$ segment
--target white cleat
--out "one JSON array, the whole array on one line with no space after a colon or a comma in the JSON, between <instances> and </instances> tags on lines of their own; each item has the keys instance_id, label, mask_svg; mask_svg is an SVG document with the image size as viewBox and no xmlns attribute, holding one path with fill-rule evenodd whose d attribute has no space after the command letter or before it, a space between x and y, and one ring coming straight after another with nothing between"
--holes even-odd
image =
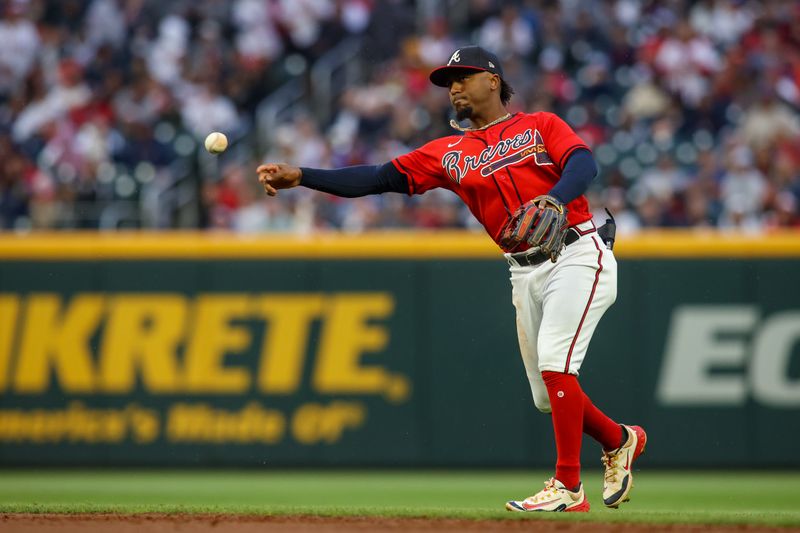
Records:
<instances>
[{"instance_id":1,"label":"white cleat","mask_svg":"<svg viewBox=\"0 0 800 533\"><path fill-rule=\"evenodd\" d=\"M623 425L628 434L628 440L618 449L603 453L601 460L605 467L603 490L603 500L605 505L610 508L617 508L623 503L630 500L629 494L633 486L632 467L633 463L644 451L647 440L646 432L640 427Z\"/></svg>"},{"instance_id":2,"label":"white cleat","mask_svg":"<svg viewBox=\"0 0 800 533\"><path fill-rule=\"evenodd\" d=\"M506 503L506 510L520 512L589 512L590 505L585 495L582 482L577 492L570 491L558 480L552 478L545 483L545 488L536 494L521 501L510 501Z\"/></svg>"}]
</instances>

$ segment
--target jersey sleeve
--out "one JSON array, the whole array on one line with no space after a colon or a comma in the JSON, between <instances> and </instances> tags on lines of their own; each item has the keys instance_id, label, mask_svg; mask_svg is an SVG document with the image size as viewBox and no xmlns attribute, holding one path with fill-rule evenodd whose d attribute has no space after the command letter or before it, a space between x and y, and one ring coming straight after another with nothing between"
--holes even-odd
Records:
<instances>
[{"instance_id":1,"label":"jersey sleeve","mask_svg":"<svg viewBox=\"0 0 800 533\"><path fill-rule=\"evenodd\" d=\"M570 126L559 117L552 113L543 112L541 115L543 120L541 133L547 152L553 162L557 164L558 168L562 169L569 155L578 149L586 149L591 151L584 141L578 136Z\"/></svg>"},{"instance_id":2,"label":"jersey sleeve","mask_svg":"<svg viewBox=\"0 0 800 533\"><path fill-rule=\"evenodd\" d=\"M442 167L440 151L438 147L440 139L428 143L417 149L396 158L391 161L400 172L406 175L408 182L408 195L420 194L438 187L448 188L449 182Z\"/></svg>"}]
</instances>

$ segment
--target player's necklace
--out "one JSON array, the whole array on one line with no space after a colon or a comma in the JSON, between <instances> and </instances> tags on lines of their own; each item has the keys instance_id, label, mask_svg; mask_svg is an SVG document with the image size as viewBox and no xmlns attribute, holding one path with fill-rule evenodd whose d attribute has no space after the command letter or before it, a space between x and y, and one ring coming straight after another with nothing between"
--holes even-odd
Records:
<instances>
[{"instance_id":1,"label":"player's necklace","mask_svg":"<svg viewBox=\"0 0 800 533\"><path fill-rule=\"evenodd\" d=\"M464 127L460 126L456 120L451 119L450 126L455 129L462 132L479 131L484 130L505 120L511 117L511 113L506 114L480 128L474 128Z\"/></svg>"}]
</instances>

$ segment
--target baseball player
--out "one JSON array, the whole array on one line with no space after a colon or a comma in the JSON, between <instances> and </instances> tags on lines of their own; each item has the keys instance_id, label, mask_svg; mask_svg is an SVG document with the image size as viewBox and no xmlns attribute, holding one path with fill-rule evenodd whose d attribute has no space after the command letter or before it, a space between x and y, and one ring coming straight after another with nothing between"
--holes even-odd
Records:
<instances>
[{"instance_id":1,"label":"baseball player","mask_svg":"<svg viewBox=\"0 0 800 533\"><path fill-rule=\"evenodd\" d=\"M271 197L280 190L300 185L346 198L388 192L419 194L434 188L447 188L459 196L502 250L509 265L513 303L516 309L519 345L536 407L543 413L551 413L557 449L555 474L541 491L525 499L506 502L507 510L585 512L590 509L580 477L580 450L584 431L602 445L604 472L603 499L606 506L615 508L628 499L632 484L632 464L645 449L646 433L638 426L619 425L596 407L582 390L577 378L594 330L606 309L615 301L617 289L617 265L612 251L598 235L583 193L598 172L588 145L562 120L552 113L510 113L505 109L513 93L496 55L474 45L457 49L446 64L430 73L431 83L447 89L458 121L470 121L466 128L454 120L450 123L460 134L438 139L382 165L323 170L268 163L257 168L260 183Z\"/></svg>"}]
</instances>

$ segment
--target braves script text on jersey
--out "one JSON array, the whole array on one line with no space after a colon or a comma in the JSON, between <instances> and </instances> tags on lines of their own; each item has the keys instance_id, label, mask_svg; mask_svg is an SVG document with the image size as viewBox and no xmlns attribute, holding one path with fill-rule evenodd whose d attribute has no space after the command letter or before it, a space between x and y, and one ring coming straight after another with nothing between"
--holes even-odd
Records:
<instances>
[{"instance_id":1,"label":"braves script text on jersey","mask_svg":"<svg viewBox=\"0 0 800 533\"><path fill-rule=\"evenodd\" d=\"M418 149L392 160L397 169L408 177L410 194L419 194L437 187L447 188L458 194L496 243L509 216L518 206L539 195L546 194L558 181L563 163L577 148L589 149L583 141L563 120L551 113L539 112L532 114L517 113L508 119L486 129L466 132L464 136L450 136L434 140ZM569 224L573 226L591 219L586 198L580 196L567 205Z\"/></svg>"}]
</instances>

